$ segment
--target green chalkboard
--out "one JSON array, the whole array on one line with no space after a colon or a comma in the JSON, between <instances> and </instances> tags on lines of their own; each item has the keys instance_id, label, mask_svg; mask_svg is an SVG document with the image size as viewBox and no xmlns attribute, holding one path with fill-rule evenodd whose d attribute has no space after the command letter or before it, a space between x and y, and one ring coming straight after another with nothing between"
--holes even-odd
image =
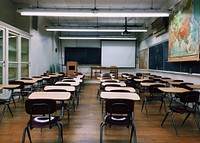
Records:
<instances>
[{"instance_id":1,"label":"green chalkboard","mask_svg":"<svg viewBox=\"0 0 200 143\"><path fill-rule=\"evenodd\" d=\"M200 62L195 61L181 62L168 62L168 41L161 43L157 45L155 45L149 48L149 69L161 70L170 71L182 72L191 73L200 73Z\"/></svg>"}]
</instances>

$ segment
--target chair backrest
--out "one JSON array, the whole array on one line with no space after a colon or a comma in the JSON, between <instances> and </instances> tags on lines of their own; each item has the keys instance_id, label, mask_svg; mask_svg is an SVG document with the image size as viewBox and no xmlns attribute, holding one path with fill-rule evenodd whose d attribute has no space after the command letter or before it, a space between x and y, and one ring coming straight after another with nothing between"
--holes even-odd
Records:
<instances>
[{"instance_id":1,"label":"chair backrest","mask_svg":"<svg viewBox=\"0 0 200 143\"><path fill-rule=\"evenodd\" d=\"M193 85L193 83L182 83L178 86L189 90L193 90L193 89L186 85Z\"/></svg>"},{"instance_id":2,"label":"chair backrest","mask_svg":"<svg viewBox=\"0 0 200 143\"><path fill-rule=\"evenodd\" d=\"M20 79L25 80L32 80L32 78L27 77L23 77Z\"/></svg>"},{"instance_id":3,"label":"chair backrest","mask_svg":"<svg viewBox=\"0 0 200 143\"><path fill-rule=\"evenodd\" d=\"M142 82L150 82L150 83L155 81L152 79L146 79Z\"/></svg>"},{"instance_id":4,"label":"chair backrest","mask_svg":"<svg viewBox=\"0 0 200 143\"><path fill-rule=\"evenodd\" d=\"M119 81L115 80L109 79L107 80L103 81L105 82L109 82L116 83Z\"/></svg>"},{"instance_id":5,"label":"chair backrest","mask_svg":"<svg viewBox=\"0 0 200 143\"><path fill-rule=\"evenodd\" d=\"M162 77L162 79L170 79L172 78L166 77Z\"/></svg>"},{"instance_id":6,"label":"chair backrest","mask_svg":"<svg viewBox=\"0 0 200 143\"><path fill-rule=\"evenodd\" d=\"M109 86L116 87L121 87L121 85L119 84L108 84L103 87Z\"/></svg>"},{"instance_id":7,"label":"chair backrest","mask_svg":"<svg viewBox=\"0 0 200 143\"><path fill-rule=\"evenodd\" d=\"M71 79L64 79L61 81L66 82L77 82L75 80Z\"/></svg>"},{"instance_id":8,"label":"chair backrest","mask_svg":"<svg viewBox=\"0 0 200 143\"><path fill-rule=\"evenodd\" d=\"M108 99L110 100L106 100L105 108L107 113L114 114L131 114L134 110L134 101L125 99Z\"/></svg>"},{"instance_id":9,"label":"chair backrest","mask_svg":"<svg viewBox=\"0 0 200 143\"><path fill-rule=\"evenodd\" d=\"M49 114L49 115L55 112L56 110L56 102L55 100L47 99L28 99L27 101L26 99L25 106L25 110L27 114L34 115L40 115Z\"/></svg>"},{"instance_id":10,"label":"chair backrest","mask_svg":"<svg viewBox=\"0 0 200 143\"><path fill-rule=\"evenodd\" d=\"M173 82L183 82L183 80L173 80Z\"/></svg>"},{"instance_id":11,"label":"chair backrest","mask_svg":"<svg viewBox=\"0 0 200 143\"><path fill-rule=\"evenodd\" d=\"M25 86L24 82L20 81L12 80L14 81L9 81L9 84L14 84L21 85L17 88L19 89L23 89Z\"/></svg>"},{"instance_id":12,"label":"chair backrest","mask_svg":"<svg viewBox=\"0 0 200 143\"><path fill-rule=\"evenodd\" d=\"M181 96L178 97L180 97L180 101L186 104L189 103L197 103L199 99L199 92L197 91L190 91L186 92L177 94Z\"/></svg>"},{"instance_id":13,"label":"chair backrest","mask_svg":"<svg viewBox=\"0 0 200 143\"><path fill-rule=\"evenodd\" d=\"M149 90L149 91L151 94L158 93L162 93L162 91L157 88L161 87L165 87L165 85L159 84L157 85L150 85Z\"/></svg>"},{"instance_id":14,"label":"chair backrest","mask_svg":"<svg viewBox=\"0 0 200 143\"><path fill-rule=\"evenodd\" d=\"M42 78L42 76L32 76L32 78Z\"/></svg>"},{"instance_id":15,"label":"chair backrest","mask_svg":"<svg viewBox=\"0 0 200 143\"><path fill-rule=\"evenodd\" d=\"M136 73L136 76L142 76L142 73Z\"/></svg>"}]
</instances>

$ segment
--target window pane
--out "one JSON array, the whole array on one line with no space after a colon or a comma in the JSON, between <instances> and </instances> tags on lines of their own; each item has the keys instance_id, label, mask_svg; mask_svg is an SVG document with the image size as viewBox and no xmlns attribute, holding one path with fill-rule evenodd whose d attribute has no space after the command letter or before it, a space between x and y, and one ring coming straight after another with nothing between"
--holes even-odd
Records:
<instances>
[{"instance_id":1,"label":"window pane","mask_svg":"<svg viewBox=\"0 0 200 143\"><path fill-rule=\"evenodd\" d=\"M11 79L12 80L16 80L18 76L18 64L16 63L9 63L9 70L8 68L9 72L9 78L8 76L10 82Z\"/></svg>"},{"instance_id":2,"label":"window pane","mask_svg":"<svg viewBox=\"0 0 200 143\"><path fill-rule=\"evenodd\" d=\"M24 77L29 77L29 64L28 63L24 63L22 64L21 65L21 76Z\"/></svg>"},{"instance_id":3,"label":"window pane","mask_svg":"<svg viewBox=\"0 0 200 143\"><path fill-rule=\"evenodd\" d=\"M18 57L17 56L17 36L10 33L9 34L9 61L17 61Z\"/></svg>"},{"instance_id":4,"label":"window pane","mask_svg":"<svg viewBox=\"0 0 200 143\"><path fill-rule=\"evenodd\" d=\"M21 45L21 61L24 62L29 62L29 40L24 38L22 38L21 43L22 47Z\"/></svg>"}]
</instances>

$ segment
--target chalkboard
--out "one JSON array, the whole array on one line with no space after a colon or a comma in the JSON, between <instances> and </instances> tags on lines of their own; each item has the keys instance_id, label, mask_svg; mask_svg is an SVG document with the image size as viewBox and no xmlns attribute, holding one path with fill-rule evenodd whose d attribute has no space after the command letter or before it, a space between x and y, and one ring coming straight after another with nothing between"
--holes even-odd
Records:
<instances>
[{"instance_id":1,"label":"chalkboard","mask_svg":"<svg viewBox=\"0 0 200 143\"><path fill-rule=\"evenodd\" d=\"M101 63L101 48L94 48L90 47L92 48L78 47L65 47L65 63L67 63L69 61L75 61L79 63L77 64L91 64L100 65Z\"/></svg>"},{"instance_id":2,"label":"chalkboard","mask_svg":"<svg viewBox=\"0 0 200 143\"><path fill-rule=\"evenodd\" d=\"M149 48L149 69L161 70L170 71L182 72L191 73L200 73L200 62L196 61L180 62L168 62L168 41L161 43L157 45L155 45Z\"/></svg>"}]
</instances>

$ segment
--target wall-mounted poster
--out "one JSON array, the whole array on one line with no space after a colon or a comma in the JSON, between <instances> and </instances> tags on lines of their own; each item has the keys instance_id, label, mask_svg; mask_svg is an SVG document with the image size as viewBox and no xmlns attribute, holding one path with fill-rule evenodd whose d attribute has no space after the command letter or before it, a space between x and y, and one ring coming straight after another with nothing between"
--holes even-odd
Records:
<instances>
[{"instance_id":1,"label":"wall-mounted poster","mask_svg":"<svg viewBox=\"0 0 200 143\"><path fill-rule=\"evenodd\" d=\"M145 50L141 50L139 53L139 68L142 69L147 69L147 65L148 59L147 61L148 57L148 49L143 49Z\"/></svg>"},{"instance_id":2,"label":"wall-mounted poster","mask_svg":"<svg viewBox=\"0 0 200 143\"><path fill-rule=\"evenodd\" d=\"M169 50L168 61L172 62L179 61L199 61L199 48L200 43L199 32L199 26L200 22L199 18L200 14L200 1L198 0L182 0L176 7L175 9L170 16L169 31Z\"/></svg>"}]
</instances>

